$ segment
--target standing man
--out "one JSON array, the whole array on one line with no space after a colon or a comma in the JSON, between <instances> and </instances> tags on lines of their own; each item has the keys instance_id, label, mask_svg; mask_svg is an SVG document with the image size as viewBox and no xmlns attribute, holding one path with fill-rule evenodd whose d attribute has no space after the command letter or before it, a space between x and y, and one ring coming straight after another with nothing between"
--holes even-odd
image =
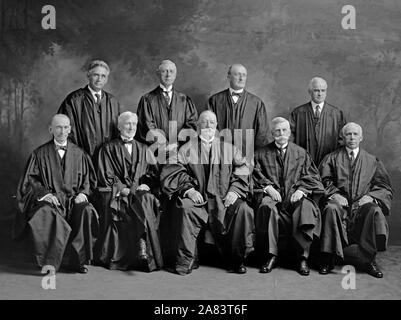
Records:
<instances>
[{"instance_id":1,"label":"standing man","mask_svg":"<svg viewBox=\"0 0 401 320\"><path fill-rule=\"evenodd\" d=\"M317 167L326 154L337 149L340 145L339 141L341 129L346 122L345 118L342 111L325 101L327 92L327 83L323 78L315 77L309 82L308 91L311 97L311 101L294 109L291 114L290 119L291 129L293 137L295 143L308 151Z\"/></svg>"},{"instance_id":2,"label":"standing man","mask_svg":"<svg viewBox=\"0 0 401 320\"><path fill-rule=\"evenodd\" d=\"M255 168L253 172L255 190L262 191L262 199L258 201L255 210L256 237L256 245L262 255L263 263L260 273L270 273L275 266L278 253L278 242L280 234L284 234L292 239L296 250L298 263L297 270L303 276L309 275L308 258L312 241L320 236L321 225L320 212L317 204L320 197L325 192L317 169L306 150L288 141L291 133L289 123L285 118L278 117L272 120L272 133L274 141L265 147L257 150L255 154Z\"/></svg>"},{"instance_id":3,"label":"standing man","mask_svg":"<svg viewBox=\"0 0 401 320\"><path fill-rule=\"evenodd\" d=\"M189 274L196 265L196 254L197 240L200 230L208 226L214 237L217 247L229 266L236 272L242 274L248 272L243 262L249 253L253 251L254 231L254 220L253 211L247 204L245 200L249 191L249 167L246 160L234 146L222 141L216 135L217 119L214 113L208 110L201 113L198 122L198 136L192 139L181 147L178 154L178 163L164 165L161 175L162 191L171 198L172 205L171 216L174 222L175 230L171 236L175 237L175 250L170 251L173 255L172 260L172 267L175 272L182 275Z\"/></svg>"},{"instance_id":4,"label":"standing man","mask_svg":"<svg viewBox=\"0 0 401 320\"><path fill-rule=\"evenodd\" d=\"M159 218L159 201L154 194L159 185L159 176L155 165L150 165L147 156L147 147L134 139L138 121L137 114L128 111L122 113L118 119L118 126L120 133L120 137L104 145L99 151L98 164L98 188L102 194L104 215L110 220L106 225L106 229L99 246L101 253L99 259L107 268L125 270L131 267L136 268L142 268L149 272L162 268L162 258L158 232Z\"/></svg>"},{"instance_id":5,"label":"standing man","mask_svg":"<svg viewBox=\"0 0 401 320\"><path fill-rule=\"evenodd\" d=\"M87 273L88 269L84 266L93 258L92 251L94 243L97 237L98 227L97 213L88 200L90 193L90 176L94 170L91 161L86 153L67 139L71 129L68 117L62 114L58 114L53 117L49 130L53 137L52 140L36 149L32 154L28 162L23 176L19 184L17 194L18 204L20 212L18 216L21 220L23 227L27 225L34 245L35 259L38 266L52 265L58 271L65 254L68 261L67 266L79 273Z\"/></svg>"},{"instance_id":6,"label":"standing man","mask_svg":"<svg viewBox=\"0 0 401 320\"><path fill-rule=\"evenodd\" d=\"M141 142L149 145L158 140L163 146L165 142L160 140L166 140L167 151L171 151L175 150L176 153L179 140L178 136L182 129L192 129L196 132L196 123L198 115L195 105L189 97L183 93L176 91L173 86L177 75L177 69L175 63L169 60L163 60L158 67L157 72L160 83L155 89L141 97L137 110L138 118L138 128L136 136L137 140Z\"/></svg>"},{"instance_id":7,"label":"standing man","mask_svg":"<svg viewBox=\"0 0 401 320\"><path fill-rule=\"evenodd\" d=\"M349 257L361 265L368 274L381 279L384 275L375 262L375 258L378 251L385 251L389 233L388 224L384 215L389 215L393 193L388 175L382 163L374 156L361 149L359 145L363 138L362 129L358 124L350 122L343 127L342 134L346 145L325 157L320 166L319 170L326 190L327 204L322 214L323 220L323 225L321 241L322 263L320 270L320 274L327 274L334 268L335 258L344 259L344 256Z\"/></svg>"},{"instance_id":8,"label":"standing man","mask_svg":"<svg viewBox=\"0 0 401 320\"><path fill-rule=\"evenodd\" d=\"M234 143L248 160L252 158L254 150L268 144L268 124L267 109L262 100L245 89L247 77L247 70L242 64L234 64L229 67L227 77L229 81L229 88L211 96L208 101L208 109L212 111L216 114L218 123L218 130L229 129L226 133L231 136L230 142Z\"/></svg>"},{"instance_id":9,"label":"standing man","mask_svg":"<svg viewBox=\"0 0 401 320\"><path fill-rule=\"evenodd\" d=\"M99 60L94 60L89 63L87 70L88 85L69 94L62 103L57 113L62 113L68 116L71 120L71 133L70 137L71 141L83 149L95 160L94 156L101 145L102 144L118 136L117 119L120 112L120 106L118 100L111 94L103 90L103 88L107 82L110 70L106 62Z\"/></svg>"}]
</instances>

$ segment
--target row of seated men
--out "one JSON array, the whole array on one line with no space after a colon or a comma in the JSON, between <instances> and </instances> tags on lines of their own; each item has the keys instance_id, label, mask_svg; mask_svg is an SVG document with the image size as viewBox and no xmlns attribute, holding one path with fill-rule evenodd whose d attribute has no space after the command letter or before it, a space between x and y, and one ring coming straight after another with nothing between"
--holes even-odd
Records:
<instances>
[{"instance_id":1,"label":"row of seated men","mask_svg":"<svg viewBox=\"0 0 401 320\"><path fill-rule=\"evenodd\" d=\"M317 168L308 151L289 141L291 135L290 122L280 117L274 118L270 125L273 141L256 150L252 162L244 156L242 151L218 136L216 113L208 110L201 113L197 121L197 135L181 146L177 154L168 149L168 162L161 165L149 147L134 139L139 119L135 113L125 112L118 116L119 137L103 145L93 162L86 152L67 139L71 129L70 118L59 113L53 117L50 129L53 139L34 151L29 160L19 186L18 197L22 230L28 230L33 239L36 261L39 266L53 265L57 271L62 264L82 273L89 271L85 266L91 259L110 269L140 268L150 271L165 268L181 275L188 274L197 267L197 242L203 230L207 229L229 269L241 274L246 273L245 259L257 248L260 258L260 272L269 274L276 265L279 252L279 236L283 234L290 238L295 251L296 269L301 275L309 275L310 269L308 263L312 243L318 241L321 255L319 272L327 275L334 267L335 263L344 259L348 249L367 273L379 278L384 275L375 262L376 253L387 248L388 228L385 216L389 214L393 194L387 172L379 160L359 147L362 138L362 127L352 122L342 128L344 146L327 155Z\"/></svg>"}]
</instances>

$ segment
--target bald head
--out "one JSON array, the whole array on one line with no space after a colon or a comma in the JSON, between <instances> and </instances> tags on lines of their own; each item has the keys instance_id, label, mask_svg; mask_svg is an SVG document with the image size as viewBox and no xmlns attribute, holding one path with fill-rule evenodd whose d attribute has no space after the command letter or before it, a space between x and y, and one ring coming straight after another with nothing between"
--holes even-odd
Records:
<instances>
[{"instance_id":1,"label":"bald head","mask_svg":"<svg viewBox=\"0 0 401 320\"><path fill-rule=\"evenodd\" d=\"M175 63L170 60L163 60L158 67L157 72L157 74L159 78L161 84L167 88L168 88L173 85L176 78L177 73L177 69Z\"/></svg>"},{"instance_id":2,"label":"bald head","mask_svg":"<svg viewBox=\"0 0 401 320\"><path fill-rule=\"evenodd\" d=\"M247 76L247 71L245 67L241 64L234 64L229 67L227 77L230 83L230 87L235 90L239 90L245 88Z\"/></svg>"},{"instance_id":3,"label":"bald head","mask_svg":"<svg viewBox=\"0 0 401 320\"><path fill-rule=\"evenodd\" d=\"M70 121L70 120L66 115L62 114L57 114L52 117L51 124L49 128L50 135L51 134L52 134L54 138L58 143L63 144L67 141L68 136L71 130Z\"/></svg>"},{"instance_id":4,"label":"bald head","mask_svg":"<svg viewBox=\"0 0 401 320\"><path fill-rule=\"evenodd\" d=\"M327 92L327 83L323 78L319 77L315 77L310 80L308 87L308 91L311 97L311 100L316 103L319 104L325 101Z\"/></svg>"},{"instance_id":5,"label":"bald head","mask_svg":"<svg viewBox=\"0 0 401 320\"><path fill-rule=\"evenodd\" d=\"M353 149L354 149L358 148L360 143L363 139L362 127L358 124L353 122L348 122L342 129L342 135L345 140L345 144L348 148Z\"/></svg>"}]
</instances>

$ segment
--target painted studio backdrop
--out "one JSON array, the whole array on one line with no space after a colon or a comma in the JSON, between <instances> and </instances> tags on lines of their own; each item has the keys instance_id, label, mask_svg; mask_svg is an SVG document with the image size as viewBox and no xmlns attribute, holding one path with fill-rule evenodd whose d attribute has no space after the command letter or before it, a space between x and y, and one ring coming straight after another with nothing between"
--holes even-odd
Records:
<instances>
[{"instance_id":1,"label":"painted studio backdrop","mask_svg":"<svg viewBox=\"0 0 401 320\"><path fill-rule=\"evenodd\" d=\"M147 0L89 1L67 0L0 0L0 220L2 232L8 232L11 217L15 214L14 197L17 184L29 153L35 148L49 139L48 122L68 93L86 84L86 77L83 67L90 58L99 58L109 62L111 73L105 89L119 98L123 110L135 111L141 95L158 85L154 70L162 59L171 59L177 64L178 74L175 86L193 99L199 111L203 110L208 96L227 87L226 75L229 64L237 62L245 65L248 70L247 89L261 97L269 109L269 115L287 117L293 108L308 101L307 87L309 79L319 74L328 81L327 101L345 111L347 119L361 124L364 130L363 147L383 160L390 174L395 192L390 227L390 244L401 244L401 94L401 2L394 0L349 0L345 1L333 0ZM43 29L41 20L47 15L41 11L44 5L52 5L56 11L55 29ZM355 29L344 29L342 22L346 14L341 11L346 4L355 7Z\"/></svg>"}]
</instances>

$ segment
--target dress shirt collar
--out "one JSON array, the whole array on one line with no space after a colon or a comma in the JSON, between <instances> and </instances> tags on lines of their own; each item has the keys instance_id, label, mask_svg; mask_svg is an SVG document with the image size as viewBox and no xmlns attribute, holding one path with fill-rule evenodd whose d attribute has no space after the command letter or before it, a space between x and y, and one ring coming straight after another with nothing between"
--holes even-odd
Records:
<instances>
[{"instance_id":1,"label":"dress shirt collar","mask_svg":"<svg viewBox=\"0 0 401 320\"><path fill-rule=\"evenodd\" d=\"M279 145L275 142L276 147L279 149L284 149L285 150L288 146L288 142L282 146Z\"/></svg>"},{"instance_id":2,"label":"dress shirt collar","mask_svg":"<svg viewBox=\"0 0 401 320\"><path fill-rule=\"evenodd\" d=\"M202 143L206 145L211 145L211 144L215 138L215 136L214 136L210 139L208 140L203 137L200 135L199 136L199 137Z\"/></svg>"},{"instance_id":3,"label":"dress shirt collar","mask_svg":"<svg viewBox=\"0 0 401 320\"><path fill-rule=\"evenodd\" d=\"M170 86L166 88L163 84L159 84L160 88L164 91L167 91L170 95L171 91L172 93L173 87L171 84Z\"/></svg>"},{"instance_id":4,"label":"dress shirt collar","mask_svg":"<svg viewBox=\"0 0 401 320\"><path fill-rule=\"evenodd\" d=\"M313 101L311 101L312 109L313 107L313 112L317 111L316 110L316 106L319 105L320 107L320 111L322 111L324 106L324 102L322 102L318 104Z\"/></svg>"},{"instance_id":5,"label":"dress shirt collar","mask_svg":"<svg viewBox=\"0 0 401 320\"><path fill-rule=\"evenodd\" d=\"M350 156L350 152L353 151L354 153L354 158L356 158L359 152L359 147L354 149L351 149L347 147L346 148L348 156L349 158Z\"/></svg>"},{"instance_id":6,"label":"dress shirt collar","mask_svg":"<svg viewBox=\"0 0 401 320\"><path fill-rule=\"evenodd\" d=\"M98 92L94 91L88 84L88 88L92 95L96 102L96 99L97 101L96 94L100 94L100 99L102 96L102 90L101 90Z\"/></svg>"},{"instance_id":7,"label":"dress shirt collar","mask_svg":"<svg viewBox=\"0 0 401 320\"><path fill-rule=\"evenodd\" d=\"M237 93L238 94L242 94L244 91L244 89L235 90L230 87L229 86L229 91L231 96L233 92Z\"/></svg>"},{"instance_id":8,"label":"dress shirt collar","mask_svg":"<svg viewBox=\"0 0 401 320\"><path fill-rule=\"evenodd\" d=\"M131 138L125 137L121 135L120 136L122 141L125 142L131 142L135 139L133 138Z\"/></svg>"},{"instance_id":9,"label":"dress shirt collar","mask_svg":"<svg viewBox=\"0 0 401 320\"><path fill-rule=\"evenodd\" d=\"M58 142L54 139L55 140L53 140L55 145L58 146L62 146L63 147L67 146L67 140L62 144Z\"/></svg>"}]
</instances>

